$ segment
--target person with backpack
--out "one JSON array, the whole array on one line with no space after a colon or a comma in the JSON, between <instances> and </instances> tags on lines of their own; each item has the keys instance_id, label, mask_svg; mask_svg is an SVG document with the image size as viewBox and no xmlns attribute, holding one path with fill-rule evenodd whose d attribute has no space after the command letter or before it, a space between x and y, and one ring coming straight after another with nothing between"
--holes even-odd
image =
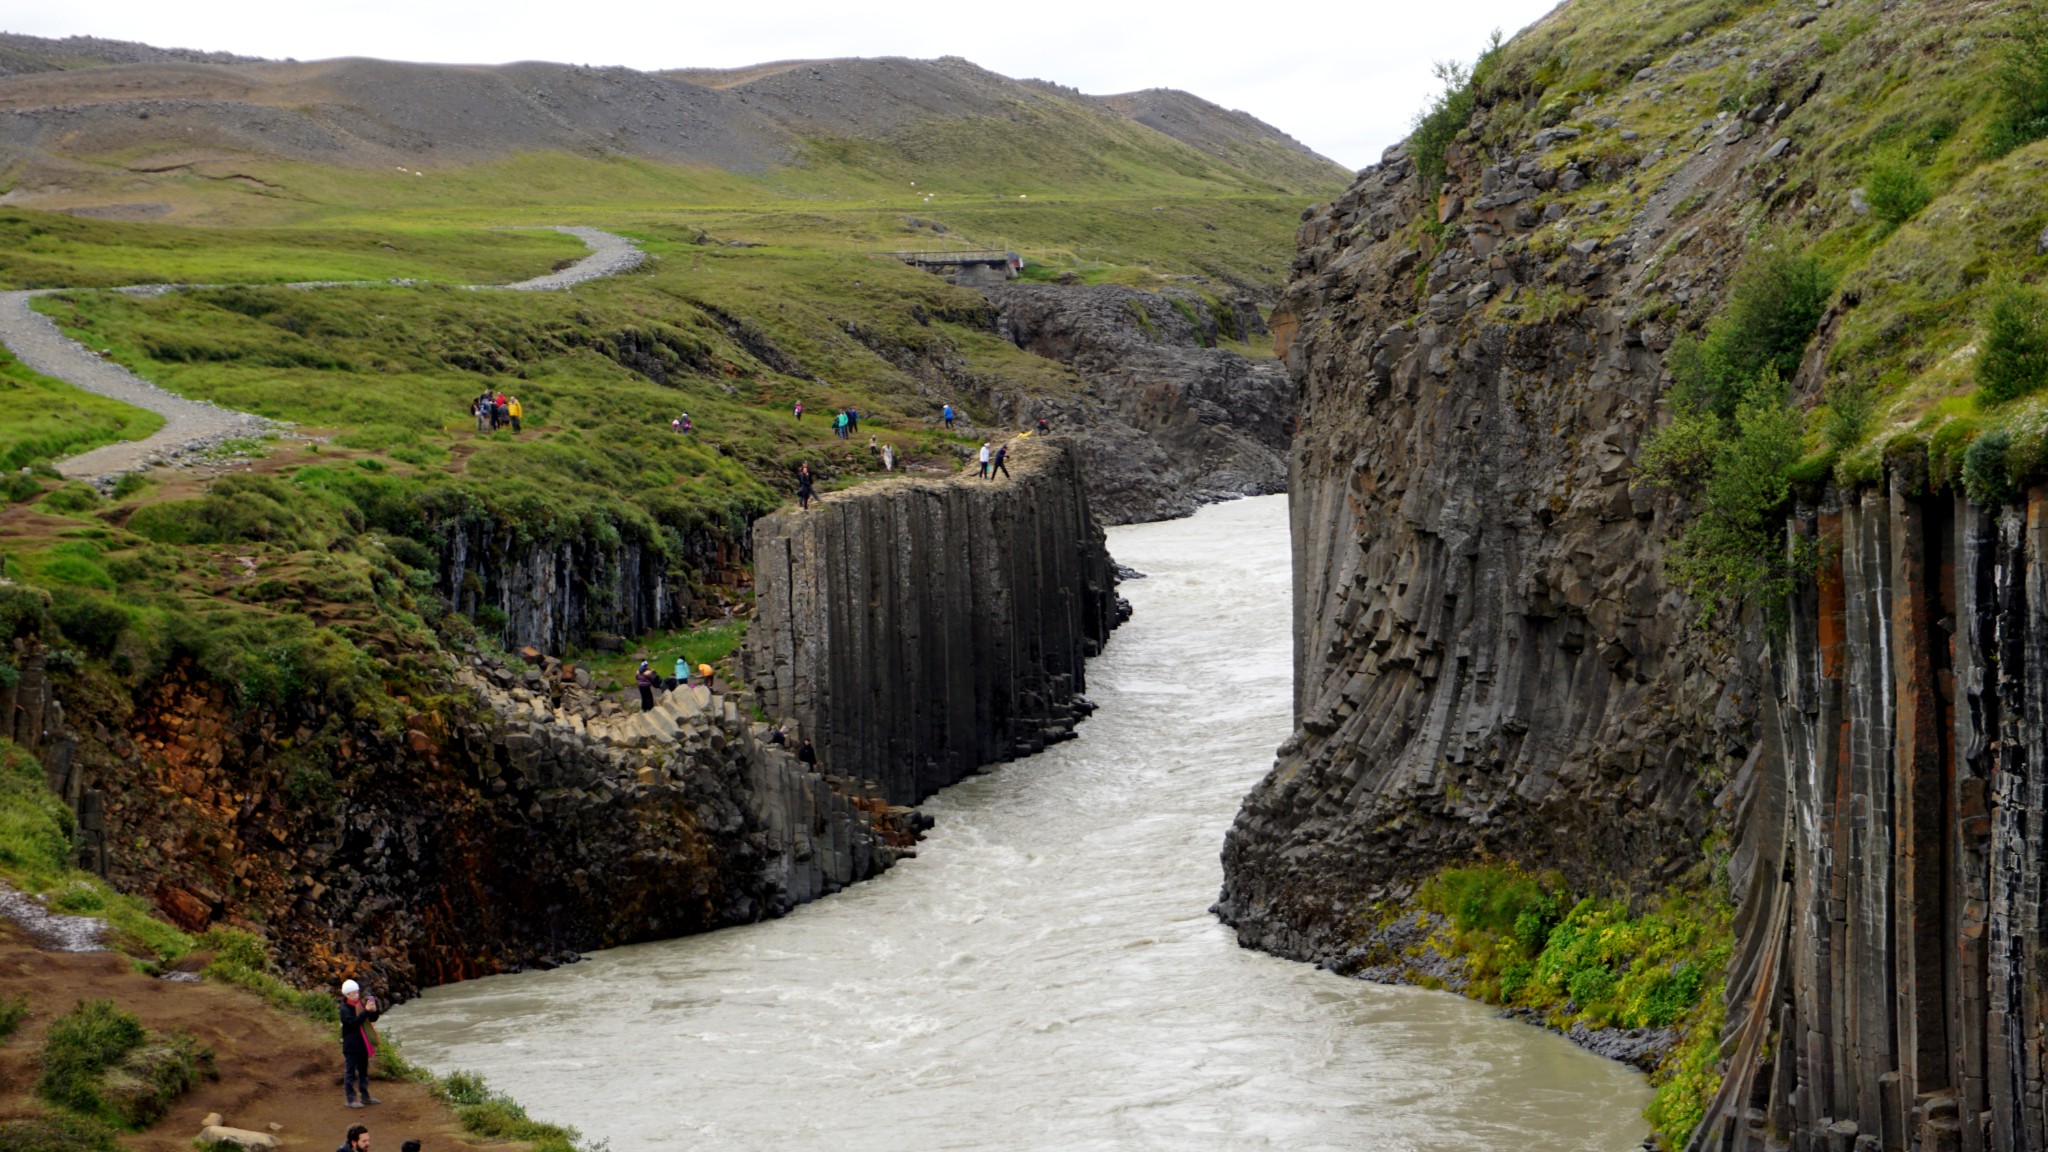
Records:
<instances>
[{"instance_id":1,"label":"person with backpack","mask_svg":"<svg viewBox=\"0 0 2048 1152\"><path fill-rule=\"evenodd\" d=\"M1007 443L996 449L989 468L989 476L991 480L999 470L1005 478L1011 477L1006 467Z\"/></svg>"},{"instance_id":2,"label":"person with backpack","mask_svg":"<svg viewBox=\"0 0 2048 1152\"><path fill-rule=\"evenodd\" d=\"M472 403L472 415L476 420L478 433L484 433L490 430L489 423L491 410L488 393L482 393Z\"/></svg>"},{"instance_id":3,"label":"person with backpack","mask_svg":"<svg viewBox=\"0 0 2048 1152\"><path fill-rule=\"evenodd\" d=\"M503 393L495 393L492 400L493 408L493 419L492 426L494 431L509 424L510 420L507 399Z\"/></svg>"},{"instance_id":4,"label":"person with backpack","mask_svg":"<svg viewBox=\"0 0 2048 1152\"><path fill-rule=\"evenodd\" d=\"M804 404L799 400L794 403L793 408L793 415L795 420L800 422L804 411Z\"/></svg>"},{"instance_id":5,"label":"person with backpack","mask_svg":"<svg viewBox=\"0 0 2048 1152\"><path fill-rule=\"evenodd\" d=\"M857 408L849 407L846 412L847 418L847 432L849 436L857 434L860 415Z\"/></svg>"},{"instance_id":6,"label":"person with backpack","mask_svg":"<svg viewBox=\"0 0 2048 1152\"><path fill-rule=\"evenodd\" d=\"M345 1105L351 1109L382 1103L370 1094L368 1079L369 1064L374 1052L370 1038L374 1033L373 1025L379 1014L376 998L364 994L356 980L348 979L341 986L343 999L339 1010L340 1032L344 1061Z\"/></svg>"}]
</instances>

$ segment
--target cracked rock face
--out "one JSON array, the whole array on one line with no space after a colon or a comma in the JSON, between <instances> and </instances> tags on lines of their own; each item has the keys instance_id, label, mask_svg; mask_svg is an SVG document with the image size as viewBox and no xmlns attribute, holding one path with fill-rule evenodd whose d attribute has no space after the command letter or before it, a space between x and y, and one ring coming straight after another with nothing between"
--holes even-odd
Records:
<instances>
[{"instance_id":1,"label":"cracked rock face","mask_svg":"<svg viewBox=\"0 0 2048 1152\"><path fill-rule=\"evenodd\" d=\"M1021 401L1016 416L1023 425L1049 412L1055 434L1078 442L1084 461L1092 507L1104 523L1115 524L1179 517L1213 501L1285 490L1286 453L1293 422L1294 388L1281 364L1238 354L1218 344L1264 337L1267 331L1253 302L1241 299L1219 315L1193 291L1148 292L1117 286L1056 286L1018 283L982 289L998 311L997 330L1009 342L1072 367L1088 390L1076 401Z\"/></svg>"},{"instance_id":2,"label":"cracked rock face","mask_svg":"<svg viewBox=\"0 0 2048 1152\"><path fill-rule=\"evenodd\" d=\"M1075 453L1061 442L1018 440L1005 477L880 480L760 519L755 528L757 612L746 639L743 665L761 708L813 739L823 769L876 781L893 804L912 804L992 763L1030 754L1071 736L1074 725L1094 707L1085 697L1085 657L1097 654L1128 609L1119 600L1102 532L1091 515Z\"/></svg>"},{"instance_id":3,"label":"cracked rock face","mask_svg":"<svg viewBox=\"0 0 2048 1152\"><path fill-rule=\"evenodd\" d=\"M1225 884L1218 910L1245 943L1299 958L1334 960L1356 945L1368 905L1407 897L1418 880L1448 864L1489 857L1560 870L1581 890L1651 890L1692 867L1710 823L1710 783L1740 765L1752 740L1759 695L1738 641L1695 625L1696 610L1666 584L1661 568L1673 505L1636 477L1633 459L1655 426L1668 336L1630 316L1649 290L1629 236L1583 251L1515 242L1542 223L1524 208L1540 165L1482 164L1453 153L1451 183L1488 191L1436 241L1408 225L1464 209L1424 197L1407 158L1394 151L1333 204L1305 214L1293 281L1273 316L1300 393L1290 492L1295 556L1296 732L1241 810L1224 848ZM1739 247L1709 236L1660 275L1726 277ZM1534 315L1527 299L1568 288L1580 301L1553 314ZM1659 227L1655 202L1633 226Z\"/></svg>"}]
</instances>

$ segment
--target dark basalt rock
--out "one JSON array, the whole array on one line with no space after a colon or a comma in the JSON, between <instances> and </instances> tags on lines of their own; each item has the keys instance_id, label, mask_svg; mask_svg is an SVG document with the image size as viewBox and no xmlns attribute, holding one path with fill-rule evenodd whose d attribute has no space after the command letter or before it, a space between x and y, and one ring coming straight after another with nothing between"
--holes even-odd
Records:
<instances>
[{"instance_id":1,"label":"dark basalt rock","mask_svg":"<svg viewBox=\"0 0 2048 1152\"><path fill-rule=\"evenodd\" d=\"M1008 478L879 481L765 518L755 525L756 613L744 649L746 675L767 713L795 721L829 770L879 781L890 802L909 805L991 763L1029 754L1065 737L1094 706L1085 698L1085 658L1099 652L1128 610L1118 599L1101 529L1091 514L1077 457L1066 443L1014 440Z\"/></svg>"}]
</instances>

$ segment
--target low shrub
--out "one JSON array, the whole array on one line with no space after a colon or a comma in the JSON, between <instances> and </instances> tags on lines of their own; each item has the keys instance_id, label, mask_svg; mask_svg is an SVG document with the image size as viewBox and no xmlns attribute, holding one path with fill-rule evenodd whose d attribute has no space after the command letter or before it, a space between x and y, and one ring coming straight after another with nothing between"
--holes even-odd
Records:
<instances>
[{"instance_id":1,"label":"low shrub","mask_svg":"<svg viewBox=\"0 0 2048 1152\"><path fill-rule=\"evenodd\" d=\"M1782 381L1792 377L1832 294L1832 280L1820 262L1781 237L1765 239L1746 260L1730 284L1725 304L1708 325L1703 337L1676 340L1666 360L1677 384L1674 399L1682 409L1730 419L1760 377L1769 371Z\"/></svg>"},{"instance_id":2,"label":"low shrub","mask_svg":"<svg viewBox=\"0 0 2048 1152\"><path fill-rule=\"evenodd\" d=\"M108 1126L87 1117L61 1114L0 1120L0 1148L12 1152L122 1152L117 1133Z\"/></svg>"},{"instance_id":3,"label":"low shrub","mask_svg":"<svg viewBox=\"0 0 2048 1152\"><path fill-rule=\"evenodd\" d=\"M503 1094L490 1089L482 1077L473 1072L455 1071L441 1078L432 1089L434 1095L454 1108L465 1131L487 1138L530 1142L533 1152L575 1152L580 1135L575 1129L532 1120L521 1106Z\"/></svg>"},{"instance_id":4,"label":"low shrub","mask_svg":"<svg viewBox=\"0 0 2048 1152\"><path fill-rule=\"evenodd\" d=\"M1466 994L1491 1002L1537 1009L1555 1025L1678 1028L1681 1042L1651 1076L1658 1090L1649 1117L1667 1148L1683 1147L1718 1083L1718 1045L1723 1016L1719 990L1732 945L1731 912L1720 899L1673 896L1661 906L1633 916L1622 903L1587 897L1570 904L1559 877L1494 866L1445 869L1418 889L1415 904L1448 920L1448 934L1437 939L1438 948L1463 956L1470 979Z\"/></svg>"},{"instance_id":5,"label":"low shrub","mask_svg":"<svg viewBox=\"0 0 2048 1152\"><path fill-rule=\"evenodd\" d=\"M1885 226L1895 228L1921 211L1932 200L1932 190L1918 165L1905 152L1890 152L1881 155L1873 162L1866 173L1865 190L1872 215Z\"/></svg>"},{"instance_id":6,"label":"low shrub","mask_svg":"<svg viewBox=\"0 0 2048 1152\"><path fill-rule=\"evenodd\" d=\"M176 1100L203 1080L217 1077L213 1053L183 1033L151 1037L107 1071L99 1093L113 1119L132 1129L143 1129L162 1117Z\"/></svg>"},{"instance_id":7,"label":"low shrub","mask_svg":"<svg viewBox=\"0 0 2048 1152\"><path fill-rule=\"evenodd\" d=\"M143 1042L145 1032L136 1017L117 1008L110 999L82 1001L70 1012L52 1023L45 1037L36 1092L48 1102L93 1116L105 1110L100 1088L106 1071Z\"/></svg>"},{"instance_id":8,"label":"low shrub","mask_svg":"<svg viewBox=\"0 0 2048 1152\"><path fill-rule=\"evenodd\" d=\"M2012 283L1994 292L1986 319L1986 331L1976 356L1975 374L1982 399L1996 405L2036 390L2048 376L2048 303L2037 288Z\"/></svg>"},{"instance_id":9,"label":"low shrub","mask_svg":"<svg viewBox=\"0 0 2048 1152\"><path fill-rule=\"evenodd\" d=\"M2039 0L2023 0L2012 8L2006 23L2007 39L2001 51L1995 76L1996 103L1988 140L1993 155L2001 155L2048 135L2048 5Z\"/></svg>"},{"instance_id":10,"label":"low shrub","mask_svg":"<svg viewBox=\"0 0 2048 1152\"><path fill-rule=\"evenodd\" d=\"M10 997L0 998L0 1041L13 1034L30 1013L26 994L17 994Z\"/></svg>"}]
</instances>

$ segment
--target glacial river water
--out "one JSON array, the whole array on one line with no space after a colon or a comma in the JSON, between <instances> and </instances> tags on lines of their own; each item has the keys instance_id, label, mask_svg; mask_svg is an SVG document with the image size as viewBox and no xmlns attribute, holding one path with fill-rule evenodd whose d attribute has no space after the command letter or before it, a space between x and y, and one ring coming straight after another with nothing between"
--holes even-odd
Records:
<instances>
[{"instance_id":1,"label":"glacial river water","mask_svg":"<svg viewBox=\"0 0 2048 1152\"><path fill-rule=\"evenodd\" d=\"M433 990L388 1017L410 1056L438 1070L476 1069L542 1118L574 1125L620 1152L651 1150L1082 1152L1089 1150L1620 1151L1640 1147L1648 1088L1636 1073L1452 994L1370 985L1242 949L1208 911L1220 885L1219 845L1239 802L1289 731L1289 552L1283 496L1213 506L1186 520L1111 529L1113 555L1149 576L1123 586L1136 611L1088 671L1090 696L1102 706L1074 740L953 787L927 803L938 822L913 862L770 923L605 952L556 971L493 977Z\"/></svg>"}]
</instances>

